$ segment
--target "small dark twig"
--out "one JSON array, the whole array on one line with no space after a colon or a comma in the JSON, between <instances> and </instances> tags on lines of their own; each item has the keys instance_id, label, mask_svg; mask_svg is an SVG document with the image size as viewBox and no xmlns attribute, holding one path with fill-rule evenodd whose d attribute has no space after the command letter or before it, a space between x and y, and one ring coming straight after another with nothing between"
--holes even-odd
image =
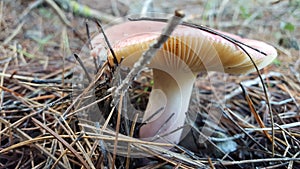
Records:
<instances>
[{"instance_id":1,"label":"small dark twig","mask_svg":"<svg viewBox=\"0 0 300 169\"><path fill-rule=\"evenodd\" d=\"M79 56L76 54L74 54L75 59L76 59L84 71L88 79L89 83L93 82L92 81L92 78L90 77L88 72L83 63Z\"/></svg>"},{"instance_id":2,"label":"small dark twig","mask_svg":"<svg viewBox=\"0 0 300 169\"><path fill-rule=\"evenodd\" d=\"M89 25L88 25L87 21L85 21L86 31L88 39L89 47L91 49L93 49L93 47L91 43L91 38L89 29ZM97 72L98 68L96 57L93 57L94 65Z\"/></svg>"},{"instance_id":3,"label":"small dark twig","mask_svg":"<svg viewBox=\"0 0 300 169\"><path fill-rule=\"evenodd\" d=\"M106 35L101 24L98 20L95 20L95 22L100 30L100 31L103 35L105 41L107 45L108 46L111 53L113 57L114 64L117 66L118 66L118 61L116 57L115 53Z\"/></svg>"},{"instance_id":4,"label":"small dark twig","mask_svg":"<svg viewBox=\"0 0 300 169\"><path fill-rule=\"evenodd\" d=\"M137 125L137 129L139 129L144 125L148 123L152 118L153 120L154 115L155 116L163 110L164 110L164 107L162 107L160 108L151 115L146 119L145 120L145 121L138 126Z\"/></svg>"},{"instance_id":5,"label":"small dark twig","mask_svg":"<svg viewBox=\"0 0 300 169\"><path fill-rule=\"evenodd\" d=\"M248 137L262 149L266 151L268 153L272 153L269 150L262 145L254 138L243 128L231 117L232 116L228 114L227 111L230 113L232 113L230 109L226 108L227 109L223 109L221 108L222 111L225 116L226 117L237 127Z\"/></svg>"},{"instance_id":6,"label":"small dark twig","mask_svg":"<svg viewBox=\"0 0 300 169\"><path fill-rule=\"evenodd\" d=\"M160 137L159 134L167 124L172 118L175 114L176 113L172 113L168 118L169 119L166 119L164 123L160 126L159 130L155 133L155 137L156 136ZM156 138L155 138L151 141L156 140Z\"/></svg>"}]
</instances>

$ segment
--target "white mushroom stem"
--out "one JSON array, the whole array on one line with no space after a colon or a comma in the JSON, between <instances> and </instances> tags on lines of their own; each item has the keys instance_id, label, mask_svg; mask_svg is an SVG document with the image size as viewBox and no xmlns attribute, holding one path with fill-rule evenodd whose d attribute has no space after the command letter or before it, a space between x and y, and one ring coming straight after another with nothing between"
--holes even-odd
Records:
<instances>
[{"instance_id":1,"label":"white mushroom stem","mask_svg":"<svg viewBox=\"0 0 300 169\"><path fill-rule=\"evenodd\" d=\"M154 85L151 93L149 97L149 101L145 112L143 120L150 120L145 125L140 128L140 138L147 140L154 140L157 142L167 142L177 144L180 140L182 129L176 130L184 125L184 123L192 91L193 84L195 80L195 76L191 73L182 71L183 72L166 72L162 70L158 69L153 69L153 73ZM160 108L164 109L154 116L153 116Z\"/></svg>"}]
</instances>

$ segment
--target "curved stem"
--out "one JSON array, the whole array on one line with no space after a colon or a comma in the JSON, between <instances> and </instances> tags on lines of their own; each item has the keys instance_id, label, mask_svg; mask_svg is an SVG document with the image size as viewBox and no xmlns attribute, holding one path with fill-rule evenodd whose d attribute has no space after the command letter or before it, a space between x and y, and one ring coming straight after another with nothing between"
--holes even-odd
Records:
<instances>
[{"instance_id":1,"label":"curved stem","mask_svg":"<svg viewBox=\"0 0 300 169\"><path fill-rule=\"evenodd\" d=\"M153 69L153 74L154 84L151 94L150 92L149 100L143 119L144 122L149 120L145 125L141 127L140 132L140 138L147 140L155 140L158 142L169 142L177 144L180 140L182 129L172 132L176 129L183 126L188 108L189 103L193 85L195 77L192 73L188 72L181 71L173 72L175 71L168 72L158 69ZM157 111L162 108L164 109L157 114ZM159 136L163 136L163 138L155 139ZM154 113L156 113L153 117Z\"/></svg>"}]
</instances>

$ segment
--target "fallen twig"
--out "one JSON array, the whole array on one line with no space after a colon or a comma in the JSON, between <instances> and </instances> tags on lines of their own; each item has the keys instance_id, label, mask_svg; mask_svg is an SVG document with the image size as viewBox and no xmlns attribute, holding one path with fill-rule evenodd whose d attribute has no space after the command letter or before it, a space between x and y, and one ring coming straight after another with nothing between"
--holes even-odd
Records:
<instances>
[{"instance_id":1,"label":"fallen twig","mask_svg":"<svg viewBox=\"0 0 300 169\"><path fill-rule=\"evenodd\" d=\"M72 0L55 0L55 2L59 4L64 10L73 12L74 14L85 17L93 19L101 20L103 22L111 22L118 23L122 21L120 20L118 20L118 18L108 14L102 12L91 8L85 5L81 4L76 1Z\"/></svg>"}]
</instances>

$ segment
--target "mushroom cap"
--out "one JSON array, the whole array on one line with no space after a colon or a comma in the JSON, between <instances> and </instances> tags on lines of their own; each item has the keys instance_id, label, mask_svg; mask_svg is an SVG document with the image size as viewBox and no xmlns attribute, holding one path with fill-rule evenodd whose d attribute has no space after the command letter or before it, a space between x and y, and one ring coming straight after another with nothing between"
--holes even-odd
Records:
<instances>
[{"instance_id":1,"label":"mushroom cap","mask_svg":"<svg viewBox=\"0 0 300 169\"><path fill-rule=\"evenodd\" d=\"M179 57L196 74L201 71L217 71L229 73L247 73L254 72L255 68L248 55L239 47L235 44L221 37L202 30L186 26L179 25L171 35L160 51L156 55L170 55ZM128 66L132 66L157 38L160 34L162 29L166 26L166 23L153 21L135 21L133 22L126 22L112 27L106 30L106 34L116 55L118 62L122 60L122 64ZM277 57L277 52L275 48L261 41L247 39L231 34L219 31L216 31L222 34L241 42L247 45L257 49L262 52L256 51L244 45L240 44L250 55L259 69L263 68L272 62ZM97 53L100 48L103 48L104 43L101 36L95 38L92 42L96 47L92 53ZM109 51L108 55L108 59L111 65L113 65L113 56ZM149 66L151 66L156 63L151 62ZM173 63L172 59L167 62Z\"/></svg>"},{"instance_id":2,"label":"mushroom cap","mask_svg":"<svg viewBox=\"0 0 300 169\"><path fill-rule=\"evenodd\" d=\"M256 70L248 55L238 46L220 36L187 26L178 25L169 38L157 52L155 56L151 61L148 66L153 68L153 73L154 83L144 115L143 121L148 123L140 128L140 138L152 138L157 134L160 136L166 134L161 141L165 139L173 143L178 143L182 133L182 129L172 132L178 127L184 125L185 117L188 107L194 81L196 77L195 75L201 71L217 71L229 73L248 73ZM160 35L162 30L167 24L163 22L147 21L136 21L132 22L127 22L108 28L105 32L112 47L116 55L118 62L125 66L133 66L142 55L149 47ZM262 51L262 53L240 44L243 48L251 57L259 69L264 67L270 63L277 55L277 51L271 46L263 42L254 40L244 39L238 36L218 31L220 33ZM94 48L91 53L94 56L100 53L106 46L101 34L93 39L92 44ZM114 66L113 57L109 50L104 50L108 52L108 60ZM161 106L163 110L157 114L150 121L146 120L154 114Z\"/></svg>"}]
</instances>

